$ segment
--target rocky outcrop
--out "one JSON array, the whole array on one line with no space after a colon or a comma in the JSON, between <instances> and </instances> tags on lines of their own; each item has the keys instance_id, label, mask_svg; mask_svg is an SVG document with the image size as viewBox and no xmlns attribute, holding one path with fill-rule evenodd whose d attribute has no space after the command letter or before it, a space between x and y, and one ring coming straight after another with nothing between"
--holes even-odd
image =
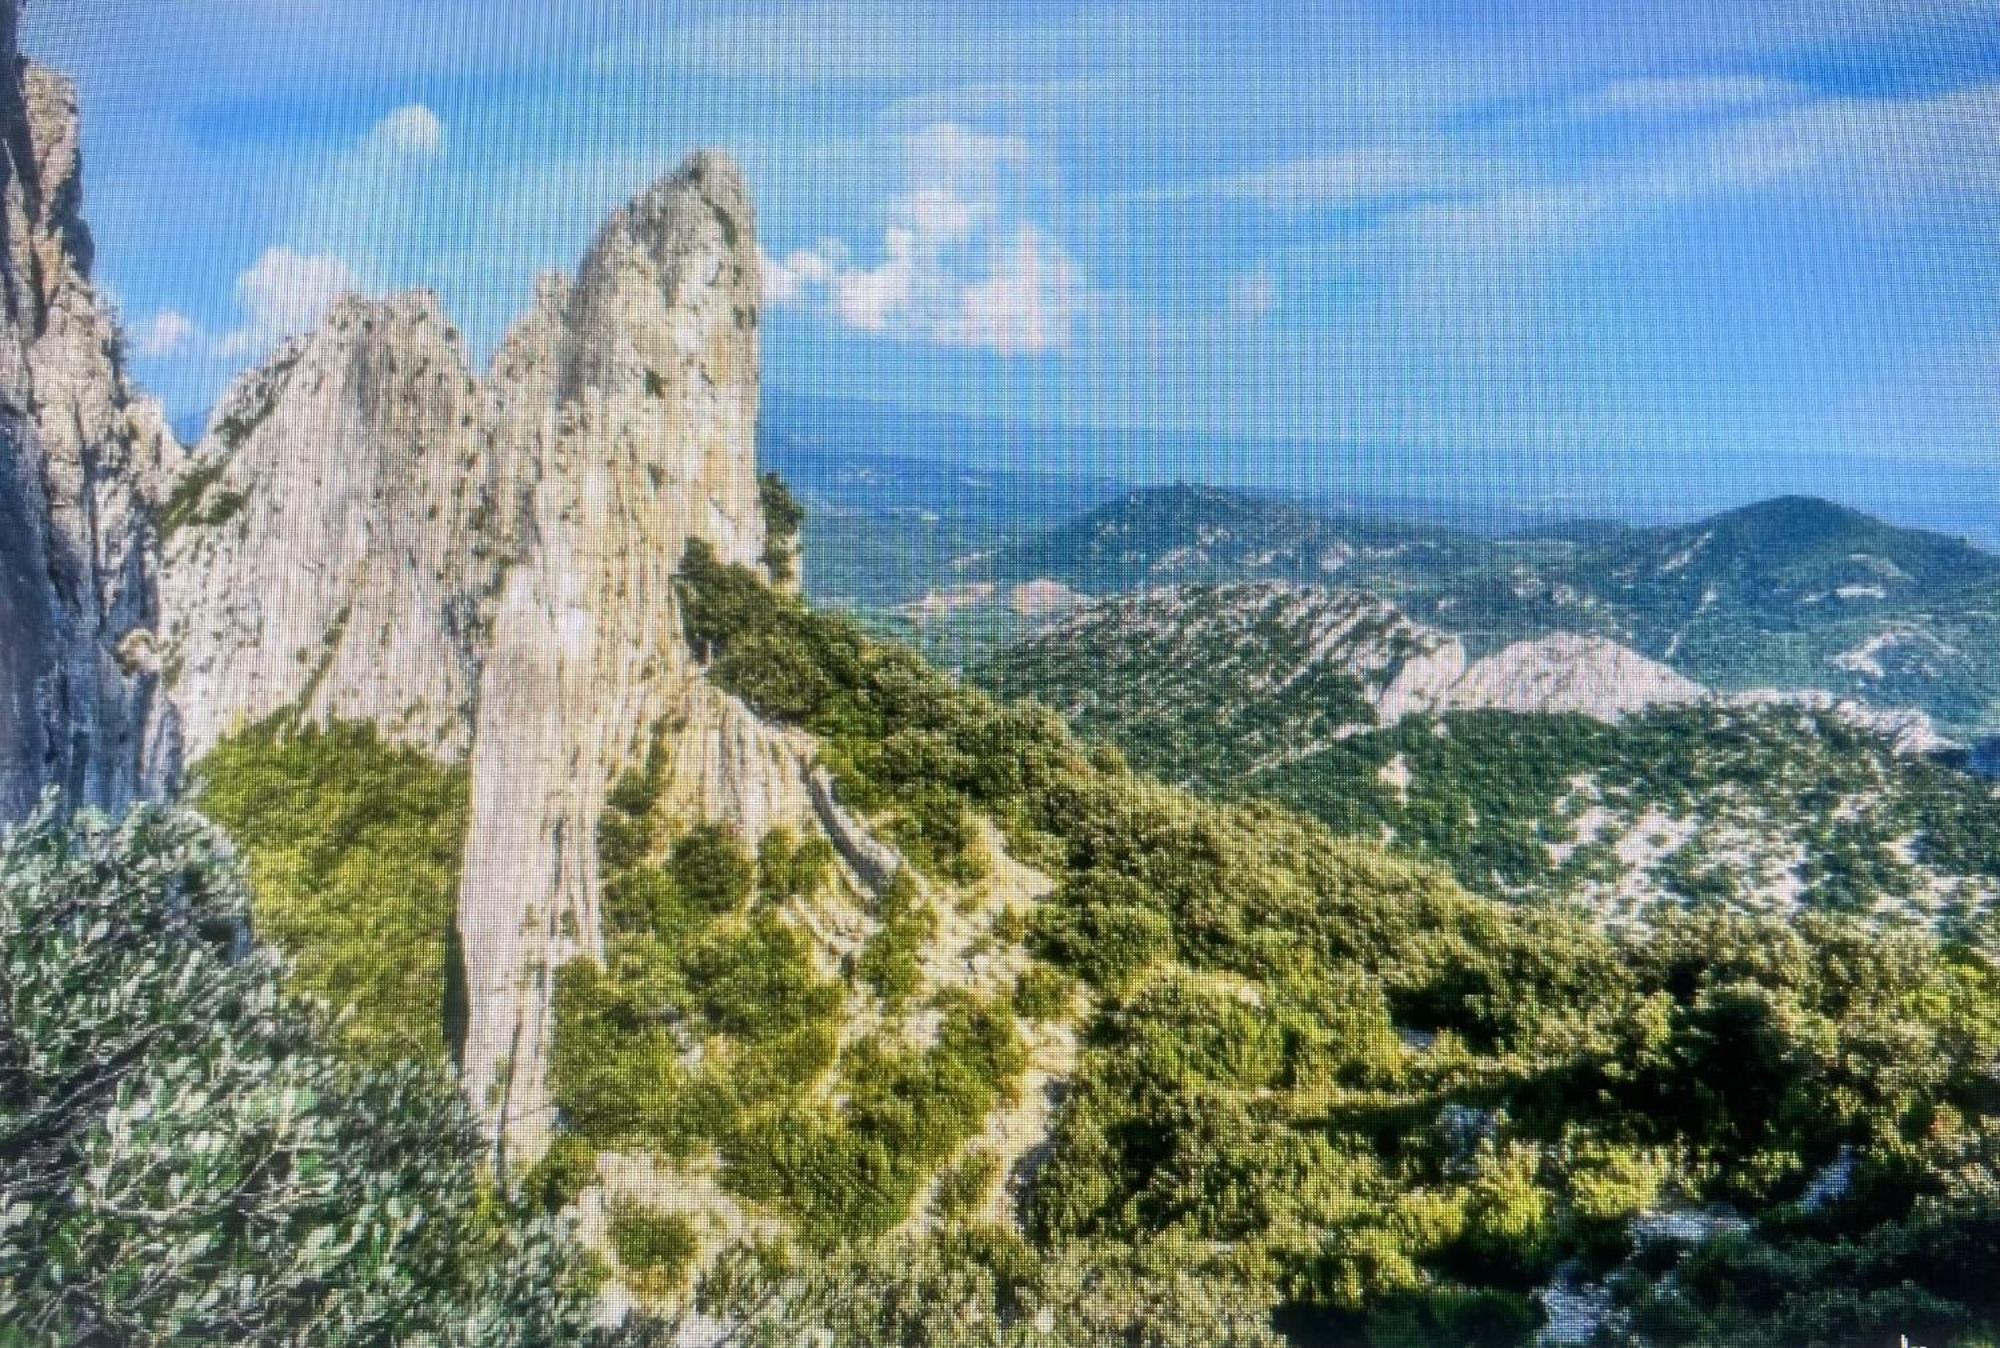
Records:
<instances>
[{"instance_id":1,"label":"rocky outcrop","mask_svg":"<svg viewBox=\"0 0 2000 1348\"><path fill-rule=\"evenodd\" d=\"M1522 713L1574 713L1612 722L1654 706L1687 704L1707 697L1707 690L1671 669L1607 638L1562 633L1515 643L1470 664L1445 693L1444 708L1489 709Z\"/></svg>"},{"instance_id":2,"label":"rocky outcrop","mask_svg":"<svg viewBox=\"0 0 2000 1348\"><path fill-rule=\"evenodd\" d=\"M809 740L771 728L705 682L683 640L674 579L689 541L703 539L722 560L762 569L766 538L755 451L760 283L752 210L738 170L704 153L626 206L603 227L573 279L549 276L481 379L469 371L460 338L430 294L340 301L317 332L287 344L233 388L176 484L168 512L166 655L192 755L271 715L372 722L388 738L470 766L472 796L458 916L471 1002L463 1078L512 1158L533 1155L550 1122L544 1058L554 969L599 947L595 830L608 784L662 735L673 766L665 801L679 812L733 822L753 841L775 823L812 824Z\"/></svg>"},{"instance_id":3,"label":"rocky outcrop","mask_svg":"<svg viewBox=\"0 0 2000 1348\"><path fill-rule=\"evenodd\" d=\"M1708 691L1662 664L1606 638L1561 633L1513 643L1475 660L1460 637L1416 621L1390 601L1367 591L1258 581L1215 586L1175 587L1081 604L1056 623L1014 645L995 666L1004 692L1041 694L1074 715L1087 714L1100 698L1167 711L1196 699L1269 705L1292 724L1273 746L1285 750L1412 716L1471 710L1581 714L1611 722L1649 707L1702 700ZM1108 692L1092 686L1102 679L1117 685Z\"/></svg>"},{"instance_id":4,"label":"rocky outcrop","mask_svg":"<svg viewBox=\"0 0 2000 1348\"><path fill-rule=\"evenodd\" d=\"M386 737L456 760L469 748L476 683L500 571L519 542L502 494L503 468L512 451L490 428L489 395L468 372L461 340L428 292L379 301L345 297L315 334L289 343L237 383L219 406L166 511L165 645L190 757L198 758L235 729L288 709L315 723L335 718L373 722Z\"/></svg>"},{"instance_id":5,"label":"rocky outcrop","mask_svg":"<svg viewBox=\"0 0 2000 1348\"><path fill-rule=\"evenodd\" d=\"M69 81L20 61L16 53L17 0L0 1L0 330L0 819L20 816L47 786L60 787L70 801L112 808L165 789L178 770L175 723L162 697L152 632L158 607L151 493L180 452L156 403L136 395L126 380L117 325L90 285L92 244L83 216L77 104Z\"/></svg>"},{"instance_id":6,"label":"rocky outcrop","mask_svg":"<svg viewBox=\"0 0 2000 1348\"><path fill-rule=\"evenodd\" d=\"M667 744L666 760L671 766L661 803L669 817L726 820L753 845L773 828L810 829L818 818L810 777L818 746L811 736L793 729L774 726L757 717L740 701L703 681L693 684Z\"/></svg>"},{"instance_id":7,"label":"rocky outcrop","mask_svg":"<svg viewBox=\"0 0 2000 1348\"><path fill-rule=\"evenodd\" d=\"M759 275L750 204L738 171L722 158L702 154L618 213L599 234L571 287L550 282L495 366L500 425L519 440L521 479L533 484L524 522L525 554L506 576L480 681L472 757L472 802L459 916L473 1010L462 1065L471 1098L489 1112L508 1158L537 1152L550 1123L546 1066L553 970L599 943L595 831L607 784L690 709L699 676L683 641L673 578L690 539L706 539L722 560L758 567L765 543L754 454L759 372Z\"/></svg>"}]
</instances>

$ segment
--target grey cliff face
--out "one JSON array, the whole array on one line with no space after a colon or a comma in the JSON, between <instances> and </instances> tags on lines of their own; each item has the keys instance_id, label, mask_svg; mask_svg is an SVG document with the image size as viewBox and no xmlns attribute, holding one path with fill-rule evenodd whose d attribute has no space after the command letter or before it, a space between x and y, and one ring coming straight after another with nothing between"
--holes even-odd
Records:
<instances>
[{"instance_id":1,"label":"grey cliff face","mask_svg":"<svg viewBox=\"0 0 2000 1348\"><path fill-rule=\"evenodd\" d=\"M644 753L650 737L711 709L682 636L673 579L689 539L704 538L723 560L757 566L764 540L754 456L759 368L757 310L760 288L752 213L740 174L722 158L700 154L609 220L570 286L549 283L495 368L521 372L502 395L503 417L520 435L522 477L535 483L523 527L529 545L504 582L480 685L472 758L472 803L459 910L472 1012L462 1066L471 1099L487 1110L509 1155L533 1155L550 1125L546 1065L553 972L564 960L599 947L595 826L610 779ZM804 764L759 751L739 759L800 777ZM732 792L732 800L804 799L783 785Z\"/></svg>"},{"instance_id":2,"label":"grey cliff face","mask_svg":"<svg viewBox=\"0 0 2000 1348\"><path fill-rule=\"evenodd\" d=\"M464 757L491 599L514 544L497 493L504 458L488 423L488 395L469 372L460 339L430 293L412 293L381 302L345 297L315 334L288 344L236 384L219 407L166 513L165 645L190 755L196 759L233 731L286 709L313 723L336 719L372 721L386 737L452 761Z\"/></svg>"},{"instance_id":3,"label":"grey cliff face","mask_svg":"<svg viewBox=\"0 0 2000 1348\"><path fill-rule=\"evenodd\" d=\"M553 969L599 946L595 832L607 785L663 734L680 766L668 791L677 808L732 821L754 838L774 822L810 822L809 743L776 731L703 682L683 639L674 579L689 540L704 539L723 560L760 567L765 533L755 461L760 283L752 212L741 176L724 158L699 154L608 220L573 278L547 277L482 379L469 372L460 341L431 295L341 300L317 332L288 344L237 383L178 479L166 514L165 661L195 760L236 730L280 713L308 722L358 720L445 761L469 760L472 802L458 910L472 1012L462 1063L467 1087L513 1155L533 1154L549 1123L544 1061Z\"/></svg>"},{"instance_id":4,"label":"grey cliff face","mask_svg":"<svg viewBox=\"0 0 2000 1348\"><path fill-rule=\"evenodd\" d=\"M19 816L47 786L60 787L71 802L113 808L166 789L178 772L178 739L173 715L162 695L152 630L158 614L157 562L151 495L180 454L157 405L134 394L122 369L119 331L90 284L91 242L80 213L82 191L76 96L67 80L19 61L15 43L18 3L0 4L0 366L0 819Z\"/></svg>"}]
</instances>

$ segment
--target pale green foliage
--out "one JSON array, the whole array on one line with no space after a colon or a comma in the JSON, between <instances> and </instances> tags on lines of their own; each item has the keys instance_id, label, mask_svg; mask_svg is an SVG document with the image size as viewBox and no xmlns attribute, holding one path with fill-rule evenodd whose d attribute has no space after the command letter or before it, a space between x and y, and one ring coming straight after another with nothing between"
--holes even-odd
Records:
<instances>
[{"instance_id":1,"label":"pale green foliage","mask_svg":"<svg viewBox=\"0 0 2000 1348\"><path fill-rule=\"evenodd\" d=\"M0 1292L0 1317L10 1344L519 1345L584 1343L589 1327L583 1257L558 1225L508 1213L479 1182L481 1143L473 1119L448 1080L429 1066L359 1069L333 1049L328 1025L281 992L278 958L249 943L247 887L225 839L195 816L143 807L115 826L88 815L68 823L49 805L0 847Z\"/></svg>"},{"instance_id":2,"label":"pale green foliage","mask_svg":"<svg viewBox=\"0 0 2000 1348\"><path fill-rule=\"evenodd\" d=\"M754 1348L790 1348L802 1344L834 1344L844 1348L897 1348L921 1344L966 1348L1096 1348L1100 1345L1142 1345L1146 1348L1280 1348L1284 1341L1269 1328L1269 1307L1200 1266L1199 1254L1185 1250L1163 1265L1141 1268L1129 1251L1078 1248L1041 1258L1008 1233L976 1226L955 1229L935 1238L894 1238L869 1251L838 1254L791 1269L749 1252L732 1252L702 1281L702 1302L740 1325L736 1341Z\"/></svg>"},{"instance_id":3,"label":"pale green foliage","mask_svg":"<svg viewBox=\"0 0 2000 1348\"><path fill-rule=\"evenodd\" d=\"M254 884L254 916L259 935L292 958L294 990L314 993L343 1015L344 1042L358 1055L379 1063L444 1056L448 1038L456 893L468 811L469 777L464 766L448 767L414 749L385 744L370 725L289 728L273 720L219 744L200 764L198 807L226 829L243 852Z\"/></svg>"}]
</instances>

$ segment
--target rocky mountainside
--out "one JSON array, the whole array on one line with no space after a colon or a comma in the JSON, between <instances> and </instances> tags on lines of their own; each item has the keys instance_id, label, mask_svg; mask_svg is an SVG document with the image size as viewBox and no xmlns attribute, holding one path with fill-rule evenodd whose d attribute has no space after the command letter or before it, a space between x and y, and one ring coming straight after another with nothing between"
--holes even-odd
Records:
<instances>
[{"instance_id":1,"label":"rocky mountainside","mask_svg":"<svg viewBox=\"0 0 2000 1348\"><path fill-rule=\"evenodd\" d=\"M551 972L571 956L599 949L596 823L610 781L665 735L677 768L670 792L696 813L739 826L752 844L775 822L811 820L803 748L704 683L683 638L673 578L690 540L704 541L722 561L761 567L766 537L756 465L759 276L752 211L738 170L717 155L696 155L604 225L574 277L549 276L482 378L469 371L460 338L430 294L341 301L318 331L285 346L233 388L176 484L166 509L165 659L195 760L233 733L280 713L291 723L368 722L385 738L470 767L470 812L458 907L471 1007L462 1060L467 1087L512 1145L532 1153L549 1120L544 1072Z\"/></svg>"},{"instance_id":2,"label":"rocky mountainside","mask_svg":"<svg viewBox=\"0 0 2000 1348\"><path fill-rule=\"evenodd\" d=\"M1594 594L1617 615L1619 633L1640 649L1721 688L1816 687L1889 705L1921 707L1948 724L1972 733L2000 722L2000 558L1959 539L1895 526L1822 500L1793 497L1762 502L1687 525L1645 529L1610 529L1541 564L1527 588L1567 587Z\"/></svg>"},{"instance_id":3,"label":"rocky mountainside","mask_svg":"<svg viewBox=\"0 0 2000 1348\"><path fill-rule=\"evenodd\" d=\"M975 676L1002 695L1034 697L1057 709L1086 733L1148 742L1147 766L1178 780L1203 780L1219 772L1254 772L1377 725L1391 725L1407 716L1469 710L1580 714L1609 722L1651 706L1695 702L1705 691L1675 671L1604 638L1560 634L1520 641L1474 659L1461 637L1413 620L1394 604L1366 591L1262 582L1170 587L1134 596L1095 600L1003 650Z\"/></svg>"},{"instance_id":4,"label":"rocky mountainside","mask_svg":"<svg viewBox=\"0 0 2000 1348\"><path fill-rule=\"evenodd\" d=\"M1687 525L1651 528L1591 524L1493 540L1428 524L1410 525L1323 513L1285 500L1208 487L1143 489L1029 540L954 562L939 580L960 590L970 581L1046 579L1099 595L1189 583L1269 579L1362 587L1387 596L1413 618L1461 636L1475 653L1554 632L1606 637L1718 690L1814 689L1883 706L1919 709L1963 736L1991 733L2000 714L2000 557L1946 536L1893 526L1824 501L1782 497Z\"/></svg>"},{"instance_id":5,"label":"rocky mountainside","mask_svg":"<svg viewBox=\"0 0 2000 1348\"><path fill-rule=\"evenodd\" d=\"M1006 649L977 675L1000 695L1039 697L1084 733L1116 743L1136 766L1211 794L1274 796L1348 832L1381 837L1414 854L1449 864L1467 886L1504 897L1563 897L1622 921L1656 903L1718 898L1788 912L1799 905L1911 911L1955 928L1977 923L2000 890L2000 842L1990 786L1929 757L1947 745L1919 712L1886 713L1824 694L1713 694L1667 667L1603 637L1561 634L1518 641L1471 659L1459 637L1417 622L1384 599L1360 592L1250 581L1099 600Z\"/></svg>"},{"instance_id":6,"label":"rocky mountainside","mask_svg":"<svg viewBox=\"0 0 2000 1348\"><path fill-rule=\"evenodd\" d=\"M0 200L5 232L0 244L0 573L0 817L19 817L46 786L60 786L70 800L113 807L164 788L177 771L178 745L173 716L162 700L151 632L158 604L149 496L180 452L158 406L127 383L116 323L91 286L92 243L81 215L80 141L75 91L67 80L17 58L15 4L0 7Z\"/></svg>"}]
</instances>

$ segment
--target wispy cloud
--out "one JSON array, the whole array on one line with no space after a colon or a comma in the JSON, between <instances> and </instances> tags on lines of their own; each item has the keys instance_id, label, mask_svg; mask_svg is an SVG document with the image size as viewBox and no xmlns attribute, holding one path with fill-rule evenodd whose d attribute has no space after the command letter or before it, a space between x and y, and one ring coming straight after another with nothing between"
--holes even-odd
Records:
<instances>
[{"instance_id":1,"label":"wispy cloud","mask_svg":"<svg viewBox=\"0 0 2000 1348\"><path fill-rule=\"evenodd\" d=\"M1487 188L1503 180L1507 172L1502 164L1433 139L1411 145L1355 147L1127 194L1125 200L1140 203L1166 203L1204 200L1250 202L1277 209L1349 208L1395 201L1462 194Z\"/></svg>"},{"instance_id":2,"label":"wispy cloud","mask_svg":"<svg viewBox=\"0 0 2000 1348\"><path fill-rule=\"evenodd\" d=\"M1811 89L1795 81L1756 75L1735 76L1699 76L1634 78L1613 81L1584 102L1590 111L1608 114L1647 116L1684 116L1717 111L1733 111L1808 98Z\"/></svg>"},{"instance_id":3,"label":"wispy cloud","mask_svg":"<svg viewBox=\"0 0 2000 1348\"><path fill-rule=\"evenodd\" d=\"M1022 356L1066 350L1090 301L1090 287L1079 263L1045 228L1025 215L1025 185L1039 169L1026 141L947 122L928 125L901 138L905 185L886 205L887 221L877 261L861 262L859 250L836 238L764 260L766 303L806 307L854 330L876 335Z\"/></svg>"},{"instance_id":4,"label":"wispy cloud","mask_svg":"<svg viewBox=\"0 0 2000 1348\"><path fill-rule=\"evenodd\" d=\"M245 321L242 326L220 339L217 349L226 356L255 356L281 340L311 330L325 315L340 295L360 288L360 280L345 260L330 254L304 255L284 246L268 249L236 282L236 296Z\"/></svg>"}]
</instances>

